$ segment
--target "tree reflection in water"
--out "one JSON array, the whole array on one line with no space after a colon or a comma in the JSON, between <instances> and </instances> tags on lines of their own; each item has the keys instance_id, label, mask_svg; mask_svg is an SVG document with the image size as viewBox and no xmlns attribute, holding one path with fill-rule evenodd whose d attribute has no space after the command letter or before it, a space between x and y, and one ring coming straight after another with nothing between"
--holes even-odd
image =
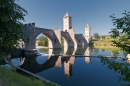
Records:
<instances>
[{"instance_id":1,"label":"tree reflection in water","mask_svg":"<svg viewBox=\"0 0 130 86\"><path fill-rule=\"evenodd\" d=\"M93 48L93 51L96 55L99 51L99 49L97 48Z\"/></svg>"},{"instance_id":2,"label":"tree reflection in water","mask_svg":"<svg viewBox=\"0 0 130 86\"><path fill-rule=\"evenodd\" d=\"M103 65L107 65L110 70L115 70L113 71L121 74L117 77L119 78L118 81L118 82L122 82L122 81L126 83L127 84L121 84L121 86L130 86L130 65L127 61L130 59L128 58L121 58L121 60L119 61L115 60L117 59L111 58L106 58L101 56L100 59L101 57L101 63L103 63Z\"/></svg>"}]
</instances>

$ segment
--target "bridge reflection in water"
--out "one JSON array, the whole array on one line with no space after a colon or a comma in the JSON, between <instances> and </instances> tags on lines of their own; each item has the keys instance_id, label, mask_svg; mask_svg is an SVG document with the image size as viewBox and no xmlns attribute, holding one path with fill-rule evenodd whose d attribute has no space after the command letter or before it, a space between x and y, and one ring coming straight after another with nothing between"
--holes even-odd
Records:
<instances>
[{"instance_id":1,"label":"bridge reflection in water","mask_svg":"<svg viewBox=\"0 0 130 86\"><path fill-rule=\"evenodd\" d=\"M90 53L90 48L88 47L83 47L71 48L67 48L65 47L62 52L62 50L57 50L49 49L48 51L49 55L48 53L48 58L45 59L45 62L41 63L43 64L38 63L37 58L40 57L35 55L29 56L31 55L27 56L26 54L26 57L22 57L22 58L21 62L20 67L33 73L38 73L53 67L58 67L59 69L62 65L63 63L64 67L64 73L67 78L70 78L71 77L73 73L72 72L72 68L74 64L75 60L75 58L79 58L79 57L75 55L81 55L90 56L91 52ZM88 65L90 62L90 57L85 57L85 61Z\"/></svg>"}]
</instances>

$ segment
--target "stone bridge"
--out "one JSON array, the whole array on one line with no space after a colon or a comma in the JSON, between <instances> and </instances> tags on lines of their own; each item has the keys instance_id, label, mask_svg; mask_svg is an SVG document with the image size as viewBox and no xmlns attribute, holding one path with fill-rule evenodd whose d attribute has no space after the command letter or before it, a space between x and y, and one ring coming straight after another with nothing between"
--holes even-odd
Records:
<instances>
[{"instance_id":1,"label":"stone bridge","mask_svg":"<svg viewBox=\"0 0 130 86\"><path fill-rule=\"evenodd\" d=\"M64 47L68 47L87 46L89 44L91 35L90 34L90 26L87 24L85 28L85 33L84 37L82 34L76 34L74 33L74 29L72 27L72 19L68 13L67 12L63 18L63 31L60 31L60 29L50 29L35 27L35 23L33 23L25 24L22 28L22 30L25 36L24 35L25 50L32 50L36 49L36 39L38 35L42 33L43 34L46 36L47 36L49 45L48 47L51 48L61 48L61 38L65 39L64 40Z\"/></svg>"},{"instance_id":2,"label":"stone bridge","mask_svg":"<svg viewBox=\"0 0 130 86\"><path fill-rule=\"evenodd\" d=\"M72 30L71 28L68 32L60 31L60 29L50 29L35 27L35 23L28 23L30 24L25 24L22 28L22 30L24 34L24 40L25 46L25 50L32 50L36 49L36 39L41 33L45 35L48 39L49 46L47 47L52 48L61 48L61 38L65 39L64 40L64 46L67 47L72 47L77 46L75 47L80 46L87 46L88 44L87 39L81 34L74 34L73 28Z\"/></svg>"}]
</instances>

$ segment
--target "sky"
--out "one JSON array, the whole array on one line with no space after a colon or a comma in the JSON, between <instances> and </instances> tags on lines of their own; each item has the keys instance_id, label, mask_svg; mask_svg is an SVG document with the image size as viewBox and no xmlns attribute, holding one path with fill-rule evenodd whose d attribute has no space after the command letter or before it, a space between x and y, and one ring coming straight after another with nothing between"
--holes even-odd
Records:
<instances>
[{"instance_id":1,"label":"sky","mask_svg":"<svg viewBox=\"0 0 130 86\"><path fill-rule=\"evenodd\" d=\"M86 25L89 24L91 28L91 35L93 36L94 33L98 33L100 35L108 35L112 28L114 28L113 24L111 20L110 15L116 14L114 15L118 18L124 17L122 13L126 10L127 12L130 11L130 0L16 0L16 3L20 5L22 7L27 10L28 14L25 17L25 21L22 22L25 24L30 23L34 23L35 21L35 26L38 27L50 29L60 28L59 29L63 30L63 16L68 12L69 14L72 18L72 26L76 34L84 34Z\"/></svg>"}]
</instances>

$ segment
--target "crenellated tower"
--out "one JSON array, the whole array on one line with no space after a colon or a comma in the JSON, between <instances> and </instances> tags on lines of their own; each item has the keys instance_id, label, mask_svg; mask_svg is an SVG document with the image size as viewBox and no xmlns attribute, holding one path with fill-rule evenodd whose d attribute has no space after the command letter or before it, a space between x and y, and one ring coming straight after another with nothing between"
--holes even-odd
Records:
<instances>
[{"instance_id":1,"label":"crenellated tower","mask_svg":"<svg viewBox=\"0 0 130 86\"><path fill-rule=\"evenodd\" d=\"M87 24L85 28L85 37L88 43L90 42L91 36L91 28L89 24Z\"/></svg>"},{"instance_id":2,"label":"crenellated tower","mask_svg":"<svg viewBox=\"0 0 130 86\"><path fill-rule=\"evenodd\" d=\"M63 18L63 31L68 32L70 28L71 30L72 27L72 18L67 12Z\"/></svg>"}]
</instances>

